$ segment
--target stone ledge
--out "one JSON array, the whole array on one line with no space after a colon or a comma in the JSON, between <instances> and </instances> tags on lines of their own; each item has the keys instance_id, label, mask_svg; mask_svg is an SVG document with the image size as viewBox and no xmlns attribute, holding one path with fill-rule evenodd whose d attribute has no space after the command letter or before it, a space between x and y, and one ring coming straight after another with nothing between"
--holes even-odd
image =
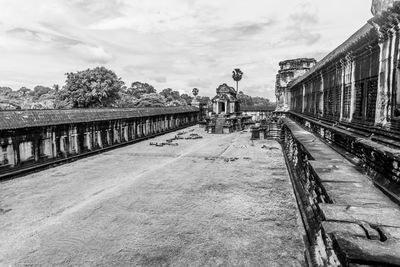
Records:
<instances>
[{"instance_id":1,"label":"stone ledge","mask_svg":"<svg viewBox=\"0 0 400 267\"><path fill-rule=\"evenodd\" d=\"M321 222L321 228L326 251L328 256L330 252L338 256L341 263L346 266L354 264L397 264L400 260L400 208L382 192L374 184L366 175L360 172L360 168L351 162L313 134L309 132L290 119L284 119L284 129L283 133L288 144L284 143L284 147L288 149L289 159L294 160L291 165L298 170L303 168L303 174L299 173L298 181L304 184L302 190L313 190L305 193L311 201L311 207L316 205ZM291 137L286 137L289 132ZM321 194L325 196L321 198Z\"/></svg>"}]
</instances>

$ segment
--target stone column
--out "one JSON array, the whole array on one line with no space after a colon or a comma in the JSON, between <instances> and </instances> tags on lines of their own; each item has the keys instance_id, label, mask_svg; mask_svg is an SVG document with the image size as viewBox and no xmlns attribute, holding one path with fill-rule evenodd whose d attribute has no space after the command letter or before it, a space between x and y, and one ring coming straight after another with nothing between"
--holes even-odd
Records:
<instances>
[{"instance_id":1,"label":"stone column","mask_svg":"<svg viewBox=\"0 0 400 267\"><path fill-rule=\"evenodd\" d=\"M354 57L350 54L347 56L349 57L351 72L350 77L351 75L351 89L350 104L350 108L349 121L352 121L353 119L353 115L355 111L356 105L356 93L355 74L355 66Z\"/></svg>"},{"instance_id":2,"label":"stone column","mask_svg":"<svg viewBox=\"0 0 400 267\"><path fill-rule=\"evenodd\" d=\"M389 68L389 58L391 51L391 41L389 37L386 32L384 33L380 32L380 38L379 42L380 52L379 69L378 86L377 101L376 106L375 121L375 125L380 126L385 126L388 121L387 117L388 113L387 111L389 103L389 87L388 82L390 73Z\"/></svg>"},{"instance_id":3,"label":"stone column","mask_svg":"<svg viewBox=\"0 0 400 267\"><path fill-rule=\"evenodd\" d=\"M303 83L302 88L302 113L304 113L306 104L306 90L305 83Z\"/></svg>"},{"instance_id":4,"label":"stone column","mask_svg":"<svg viewBox=\"0 0 400 267\"><path fill-rule=\"evenodd\" d=\"M341 85L340 92L341 90L340 105L339 104L340 112L340 116L339 120L341 121L343 118L344 99L344 92L345 82L346 68L346 64L345 60L340 59L341 71Z\"/></svg>"},{"instance_id":5,"label":"stone column","mask_svg":"<svg viewBox=\"0 0 400 267\"><path fill-rule=\"evenodd\" d=\"M320 116L321 114L322 118L324 114L324 80L322 72L320 73L321 81L321 85L319 93L320 97L319 102L319 109L321 112Z\"/></svg>"}]
</instances>

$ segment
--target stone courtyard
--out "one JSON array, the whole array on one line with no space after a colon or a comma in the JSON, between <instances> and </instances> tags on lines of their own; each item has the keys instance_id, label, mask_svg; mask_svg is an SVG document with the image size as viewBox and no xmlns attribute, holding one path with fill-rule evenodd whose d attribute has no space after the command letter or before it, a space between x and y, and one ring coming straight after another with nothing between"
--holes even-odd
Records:
<instances>
[{"instance_id":1,"label":"stone courtyard","mask_svg":"<svg viewBox=\"0 0 400 267\"><path fill-rule=\"evenodd\" d=\"M190 266L304 266L304 257L303 228L281 147L277 142L269 140L250 140L250 132L238 132L228 135L209 135L196 126L179 131L182 138L197 134L204 138L192 140L180 139L173 141L179 145L154 146L149 143L161 143L176 136L179 132L174 132L101 154L18 178L2 182L0 190L0 206L1 210L0 231L0 266Z\"/></svg>"}]
</instances>

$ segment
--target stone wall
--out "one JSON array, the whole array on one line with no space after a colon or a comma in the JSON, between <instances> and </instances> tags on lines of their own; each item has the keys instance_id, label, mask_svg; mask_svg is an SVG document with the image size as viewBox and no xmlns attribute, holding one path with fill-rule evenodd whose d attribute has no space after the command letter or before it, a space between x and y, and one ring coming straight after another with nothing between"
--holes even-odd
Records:
<instances>
[{"instance_id":1,"label":"stone wall","mask_svg":"<svg viewBox=\"0 0 400 267\"><path fill-rule=\"evenodd\" d=\"M289 84L287 97L291 99L290 104L290 110L302 114L366 132L375 138L400 140L400 63L400 10L400 2L396 1L387 2L383 1L373 1L378 9L378 2L383 5L387 4L391 7L383 8L373 12L377 15L341 45L316 64L314 68Z\"/></svg>"},{"instance_id":2,"label":"stone wall","mask_svg":"<svg viewBox=\"0 0 400 267\"><path fill-rule=\"evenodd\" d=\"M7 177L12 174L25 170L73 159L122 145L142 140L163 133L198 123L199 110L195 108L163 108L165 109L135 110L103 110L39 111L1 111L2 123L0 130L0 178ZM59 121L62 124L54 124Z\"/></svg>"}]
</instances>

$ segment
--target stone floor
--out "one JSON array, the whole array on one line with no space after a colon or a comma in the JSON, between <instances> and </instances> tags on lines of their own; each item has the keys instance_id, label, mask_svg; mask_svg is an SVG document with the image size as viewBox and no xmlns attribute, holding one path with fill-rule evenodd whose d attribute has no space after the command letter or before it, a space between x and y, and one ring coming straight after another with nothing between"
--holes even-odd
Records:
<instances>
[{"instance_id":1,"label":"stone floor","mask_svg":"<svg viewBox=\"0 0 400 267\"><path fill-rule=\"evenodd\" d=\"M210 135L195 126L184 130L184 138L196 132L205 138L194 140L177 140L178 146L150 147L149 142L162 142L176 135L172 133L68 164L0 183L0 266L208 266L304 266L303 229L279 143L264 140L250 141L250 133L237 133L226 135Z\"/></svg>"}]
</instances>

